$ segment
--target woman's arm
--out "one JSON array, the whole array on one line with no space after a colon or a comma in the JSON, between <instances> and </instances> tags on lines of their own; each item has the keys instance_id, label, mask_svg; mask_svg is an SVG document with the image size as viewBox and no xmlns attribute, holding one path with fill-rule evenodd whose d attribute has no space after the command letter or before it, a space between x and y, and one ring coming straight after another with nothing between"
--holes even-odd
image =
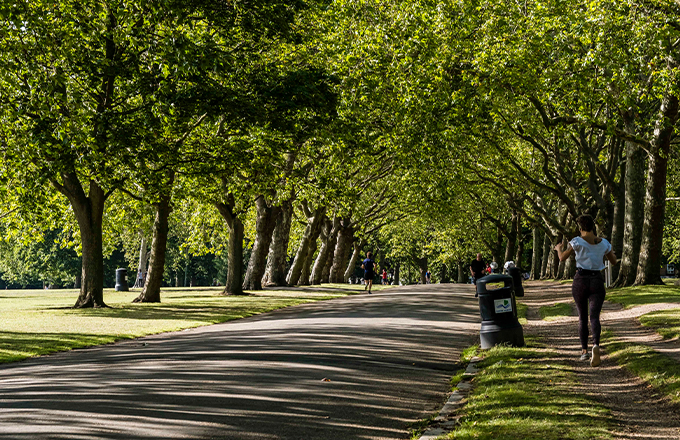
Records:
<instances>
[{"instance_id":1,"label":"woman's arm","mask_svg":"<svg viewBox=\"0 0 680 440\"><path fill-rule=\"evenodd\" d=\"M608 253L605 256L607 259L611 264L611 265L615 265L619 262L613 250Z\"/></svg>"},{"instance_id":2,"label":"woman's arm","mask_svg":"<svg viewBox=\"0 0 680 440\"><path fill-rule=\"evenodd\" d=\"M562 243L558 243L555 247L554 249L557 251L559 260L563 261L569 258L573 253L573 248L568 243L567 248L567 250L563 251L562 250Z\"/></svg>"}]
</instances>

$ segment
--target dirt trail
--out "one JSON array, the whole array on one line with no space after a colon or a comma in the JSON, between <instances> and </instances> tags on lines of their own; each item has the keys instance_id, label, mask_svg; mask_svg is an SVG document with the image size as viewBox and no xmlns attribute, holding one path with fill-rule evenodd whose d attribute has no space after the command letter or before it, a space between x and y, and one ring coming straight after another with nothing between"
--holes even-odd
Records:
<instances>
[{"instance_id":1,"label":"dirt trail","mask_svg":"<svg viewBox=\"0 0 680 440\"><path fill-rule=\"evenodd\" d=\"M542 306L571 301L571 286L557 283L526 283L526 296L519 301L527 304L529 321L525 328L525 333L536 335L558 353L559 361L565 362L572 367L581 384L574 391L587 395L611 410L615 423L613 435L617 439L662 439L675 440L680 439L680 407L655 391L646 383L606 357L606 346L601 367L593 368L586 362L579 361L578 357L580 350L576 316L562 318L551 322L539 320L538 309ZM617 304L605 303L602 316L603 329L610 329L621 340L647 344L656 349L672 356L680 362L680 341L663 341L657 333L640 325L636 318L649 311L680 307L678 304L655 304L624 310Z\"/></svg>"}]
</instances>

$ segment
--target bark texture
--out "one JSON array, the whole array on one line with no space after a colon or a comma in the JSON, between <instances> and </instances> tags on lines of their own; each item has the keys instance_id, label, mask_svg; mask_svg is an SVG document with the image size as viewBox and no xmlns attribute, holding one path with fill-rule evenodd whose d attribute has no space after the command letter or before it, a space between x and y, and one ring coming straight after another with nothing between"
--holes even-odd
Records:
<instances>
[{"instance_id":1,"label":"bark texture","mask_svg":"<svg viewBox=\"0 0 680 440\"><path fill-rule=\"evenodd\" d=\"M350 218L345 218L341 220L334 253L333 261L330 272L330 282L335 283L344 283L344 274L346 267L346 263L349 257L349 253L354 239L354 230Z\"/></svg>"},{"instance_id":2,"label":"bark texture","mask_svg":"<svg viewBox=\"0 0 680 440\"><path fill-rule=\"evenodd\" d=\"M76 308L92 308L107 307L103 299L103 246L102 225L106 194L99 184L93 180L89 181L89 191L86 196L82 185L75 172L62 174L63 185L55 180L51 181L56 189L69 199L79 226L82 245L82 264L81 283L79 296L74 306Z\"/></svg>"},{"instance_id":3,"label":"bark texture","mask_svg":"<svg viewBox=\"0 0 680 440\"><path fill-rule=\"evenodd\" d=\"M286 267L293 209L292 199L283 202L276 218L276 225L273 233L268 255L265 274L262 280L262 284L268 286L287 286L286 279L287 272Z\"/></svg>"},{"instance_id":4,"label":"bark texture","mask_svg":"<svg viewBox=\"0 0 680 440\"><path fill-rule=\"evenodd\" d=\"M255 199L256 211L256 235L242 288L244 290L262 290L262 281L266 268L266 258L269 251L274 229L275 229L280 208L269 205L264 196L261 195Z\"/></svg>"},{"instance_id":5,"label":"bark texture","mask_svg":"<svg viewBox=\"0 0 680 440\"><path fill-rule=\"evenodd\" d=\"M354 272L357 262L360 258L362 249L364 245L364 240L363 239L359 240L355 240L353 244L353 251L350 260L346 269L344 273L344 282L347 283L350 277Z\"/></svg>"},{"instance_id":6,"label":"bark texture","mask_svg":"<svg viewBox=\"0 0 680 440\"><path fill-rule=\"evenodd\" d=\"M507 240L504 259L503 262L498 262L500 267L506 262L515 259L516 252L517 240L518 216L517 212L513 210L512 214L512 218L509 232L506 234Z\"/></svg>"},{"instance_id":7,"label":"bark texture","mask_svg":"<svg viewBox=\"0 0 680 440\"><path fill-rule=\"evenodd\" d=\"M143 278L140 278L140 274L143 274L146 268L147 254L147 245L146 238L140 230L141 239L139 259L135 283L133 287L138 288L143 288L144 286Z\"/></svg>"},{"instance_id":8,"label":"bark texture","mask_svg":"<svg viewBox=\"0 0 680 440\"><path fill-rule=\"evenodd\" d=\"M331 250L332 237L337 233L337 227L340 221L336 218L332 223L329 218L324 218L323 224L320 232L321 246L311 272L310 281L311 285L316 285L321 284L323 271L329 258Z\"/></svg>"},{"instance_id":9,"label":"bark texture","mask_svg":"<svg viewBox=\"0 0 680 440\"><path fill-rule=\"evenodd\" d=\"M612 287L622 287L632 285L635 280L639 259L644 217L644 191L645 179L644 175L645 159L645 152L634 143L628 142L626 148L625 195L624 230L623 246L618 276ZM631 122L627 122L628 129L635 129Z\"/></svg>"},{"instance_id":10,"label":"bark texture","mask_svg":"<svg viewBox=\"0 0 680 440\"><path fill-rule=\"evenodd\" d=\"M243 273L243 250L244 228L243 224L236 212L235 200L233 194L227 194L225 198L227 202L219 202L214 205L227 223L229 231L228 250L228 270L226 284L223 294L228 295L243 295L242 283Z\"/></svg>"},{"instance_id":11,"label":"bark texture","mask_svg":"<svg viewBox=\"0 0 680 440\"><path fill-rule=\"evenodd\" d=\"M621 173L621 181L613 193L614 199L614 206L612 226L612 235L611 242L614 253L617 257L621 257L624 243L625 215L625 171L626 167L625 162L621 166L620 175ZM619 264L612 266L612 279L613 281L617 280L620 268Z\"/></svg>"},{"instance_id":12,"label":"bark texture","mask_svg":"<svg viewBox=\"0 0 680 440\"><path fill-rule=\"evenodd\" d=\"M543 236L540 229L536 227L534 227L532 232L533 246L532 262L531 266L530 279L532 280L536 280L540 279L543 250L542 242Z\"/></svg>"},{"instance_id":13,"label":"bark texture","mask_svg":"<svg viewBox=\"0 0 680 440\"><path fill-rule=\"evenodd\" d=\"M644 215L644 221L637 274L635 281L635 285L656 284L662 284L660 273L662 254L663 233L666 203L666 192L668 161L670 146L676 123L678 119L679 103L677 98L673 96L666 96L662 102L660 118L655 128L655 136L648 157L648 165Z\"/></svg>"},{"instance_id":14,"label":"bark texture","mask_svg":"<svg viewBox=\"0 0 680 440\"><path fill-rule=\"evenodd\" d=\"M320 232L325 213L325 207L319 207L312 211L304 201L301 205L308 222L300 242L295 258L287 276L286 281L288 285L295 285L299 283L303 268L307 260L312 240L316 240Z\"/></svg>"},{"instance_id":15,"label":"bark texture","mask_svg":"<svg viewBox=\"0 0 680 440\"><path fill-rule=\"evenodd\" d=\"M322 271L321 278L321 283L329 283L331 270L334 262L335 254L335 249L337 245L337 241L340 228L340 219L336 218L338 225L337 229L331 236L328 245L329 249L327 259Z\"/></svg>"},{"instance_id":16,"label":"bark texture","mask_svg":"<svg viewBox=\"0 0 680 440\"><path fill-rule=\"evenodd\" d=\"M548 234L545 234L543 241L543 254L541 264L541 274L540 278L545 279L549 277L548 269L551 252L551 240Z\"/></svg>"},{"instance_id":17,"label":"bark texture","mask_svg":"<svg viewBox=\"0 0 680 440\"><path fill-rule=\"evenodd\" d=\"M169 191L160 198L160 201L155 205L156 213L153 228L153 236L151 246L151 253L149 263L149 267L144 288L138 297L132 302L137 302L154 303L161 302L160 291L162 284L165 265L167 242L169 227L169 217L172 210L171 203L171 191Z\"/></svg>"}]
</instances>

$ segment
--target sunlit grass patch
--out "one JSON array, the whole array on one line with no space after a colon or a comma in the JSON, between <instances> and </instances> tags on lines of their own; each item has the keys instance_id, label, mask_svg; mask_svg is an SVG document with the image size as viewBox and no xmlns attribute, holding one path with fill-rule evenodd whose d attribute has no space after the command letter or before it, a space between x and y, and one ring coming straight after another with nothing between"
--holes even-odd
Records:
<instances>
[{"instance_id":1,"label":"sunlit grass patch","mask_svg":"<svg viewBox=\"0 0 680 440\"><path fill-rule=\"evenodd\" d=\"M672 309L654 312L646 314L640 317L640 322L645 326L651 327L666 339L672 339L670 338L680 337L680 308L678 309Z\"/></svg>"},{"instance_id":2,"label":"sunlit grass patch","mask_svg":"<svg viewBox=\"0 0 680 440\"><path fill-rule=\"evenodd\" d=\"M331 289L269 290L259 291L247 296L221 296L222 288L170 288L162 290L161 303L131 303L140 292L118 292L106 290L104 296L105 302L112 308L98 309L72 309L79 292L72 290L3 291L0 295L0 363L17 361L29 357L78 348L115 342L119 340L213 324L246 317L289 306L348 295L358 291L358 284L355 288L339 285L336 290Z\"/></svg>"},{"instance_id":3,"label":"sunlit grass patch","mask_svg":"<svg viewBox=\"0 0 680 440\"><path fill-rule=\"evenodd\" d=\"M570 368L554 359L556 354L545 349L538 348L532 344L528 348L497 347L484 353L485 358L479 365L482 369L473 380L475 387L462 411L461 424L445 438L452 439L525 439L546 440L569 439L609 439L610 414L607 409L574 391L572 387L577 381Z\"/></svg>"},{"instance_id":4,"label":"sunlit grass patch","mask_svg":"<svg viewBox=\"0 0 680 440\"><path fill-rule=\"evenodd\" d=\"M526 325L528 321L527 318L528 307L527 305L523 303L518 302L516 303L517 307L517 312L518 320L521 325Z\"/></svg>"},{"instance_id":5,"label":"sunlit grass patch","mask_svg":"<svg viewBox=\"0 0 680 440\"><path fill-rule=\"evenodd\" d=\"M604 332L607 353L620 364L664 394L675 402L680 402L680 363L666 355L657 352L648 346L626 342L610 342L612 338L610 332Z\"/></svg>"},{"instance_id":6,"label":"sunlit grass patch","mask_svg":"<svg viewBox=\"0 0 680 440\"><path fill-rule=\"evenodd\" d=\"M539 312L541 319L549 321L557 319L561 317L568 316L572 316L572 307L571 303L557 303L553 305L540 307Z\"/></svg>"},{"instance_id":7,"label":"sunlit grass patch","mask_svg":"<svg viewBox=\"0 0 680 440\"><path fill-rule=\"evenodd\" d=\"M479 345L473 345L463 350L461 354L461 362L466 363L470 362L474 357L478 355L480 349Z\"/></svg>"},{"instance_id":8,"label":"sunlit grass patch","mask_svg":"<svg viewBox=\"0 0 680 440\"><path fill-rule=\"evenodd\" d=\"M618 303L628 308L640 305L658 303L680 303L680 287L668 283L663 285L651 285L637 286L615 289L608 289L606 297L608 301Z\"/></svg>"}]
</instances>

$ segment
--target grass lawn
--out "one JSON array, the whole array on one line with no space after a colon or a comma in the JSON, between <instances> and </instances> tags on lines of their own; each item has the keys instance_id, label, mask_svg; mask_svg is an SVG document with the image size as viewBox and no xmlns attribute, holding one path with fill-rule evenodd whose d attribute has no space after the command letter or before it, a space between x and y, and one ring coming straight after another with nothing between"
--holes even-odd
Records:
<instances>
[{"instance_id":1,"label":"grass lawn","mask_svg":"<svg viewBox=\"0 0 680 440\"><path fill-rule=\"evenodd\" d=\"M680 364L671 358L644 345L629 343L615 342L610 332L606 331L603 334L603 339L606 343L607 353L620 364L636 375L641 378L675 402L680 402Z\"/></svg>"},{"instance_id":2,"label":"grass lawn","mask_svg":"<svg viewBox=\"0 0 680 440\"><path fill-rule=\"evenodd\" d=\"M557 303L553 305L540 307L539 312L540 318L547 321L551 321L561 317L568 316L572 316L572 302L568 303Z\"/></svg>"},{"instance_id":3,"label":"grass lawn","mask_svg":"<svg viewBox=\"0 0 680 440\"><path fill-rule=\"evenodd\" d=\"M555 354L528 339L528 347L521 348L497 347L483 353L484 359L479 365L482 369L473 380L475 387L462 411L461 424L444 438L451 439L504 439L508 440L525 439L546 440L569 439L609 439L610 415L608 410L583 395L576 393L572 387L577 382L569 367L554 360Z\"/></svg>"},{"instance_id":4,"label":"grass lawn","mask_svg":"<svg viewBox=\"0 0 680 440\"><path fill-rule=\"evenodd\" d=\"M640 305L658 303L676 303L680 306L680 287L672 285L675 279L665 279L665 285L658 285L636 286L619 289L609 289L607 292L607 300L612 302L619 303L628 308ZM680 336L680 308L649 313L640 317L640 322L644 325L653 328L665 338L671 338Z\"/></svg>"},{"instance_id":5,"label":"grass lawn","mask_svg":"<svg viewBox=\"0 0 680 440\"><path fill-rule=\"evenodd\" d=\"M516 302L517 308L517 312L518 320L521 325L526 325L528 322L527 318L528 306L525 304L520 302Z\"/></svg>"},{"instance_id":6,"label":"grass lawn","mask_svg":"<svg viewBox=\"0 0 680 440\"><path fill-rule=\"evenodd\" d=\"M680 304L680 287L672 285L675 279L664 279L665 285L655 285L637 286L615 289L607 289L607 294L606 299L611 302L622 304L624 307L628 308L640 305L655 303L672 303L676 302Z\"/></svg>"},{"instance_id":7,"label":"grass lawn","mask_svg":"<svg viewBox=\"0 0 680 440\"><path fill-rule=\"evenodd\" d=\"M0 363L17 361L29 357L89 346L115 342L119 340L207 325L233 320L293 305L339 297L363 292L362 285L328 284L319 289L264 290L245 296L221 296L222 287L176 288L163 288L161 295L162 304L133 304L132 300L139 295L139 290L131 292L117 292L107 289L104 293L104 300L112 308L100 309L72 309L78 295L77 290L17 290L0 292ZM382 290L390 286L374 286L374 290Z\"/></svg>"}]
</instances>

